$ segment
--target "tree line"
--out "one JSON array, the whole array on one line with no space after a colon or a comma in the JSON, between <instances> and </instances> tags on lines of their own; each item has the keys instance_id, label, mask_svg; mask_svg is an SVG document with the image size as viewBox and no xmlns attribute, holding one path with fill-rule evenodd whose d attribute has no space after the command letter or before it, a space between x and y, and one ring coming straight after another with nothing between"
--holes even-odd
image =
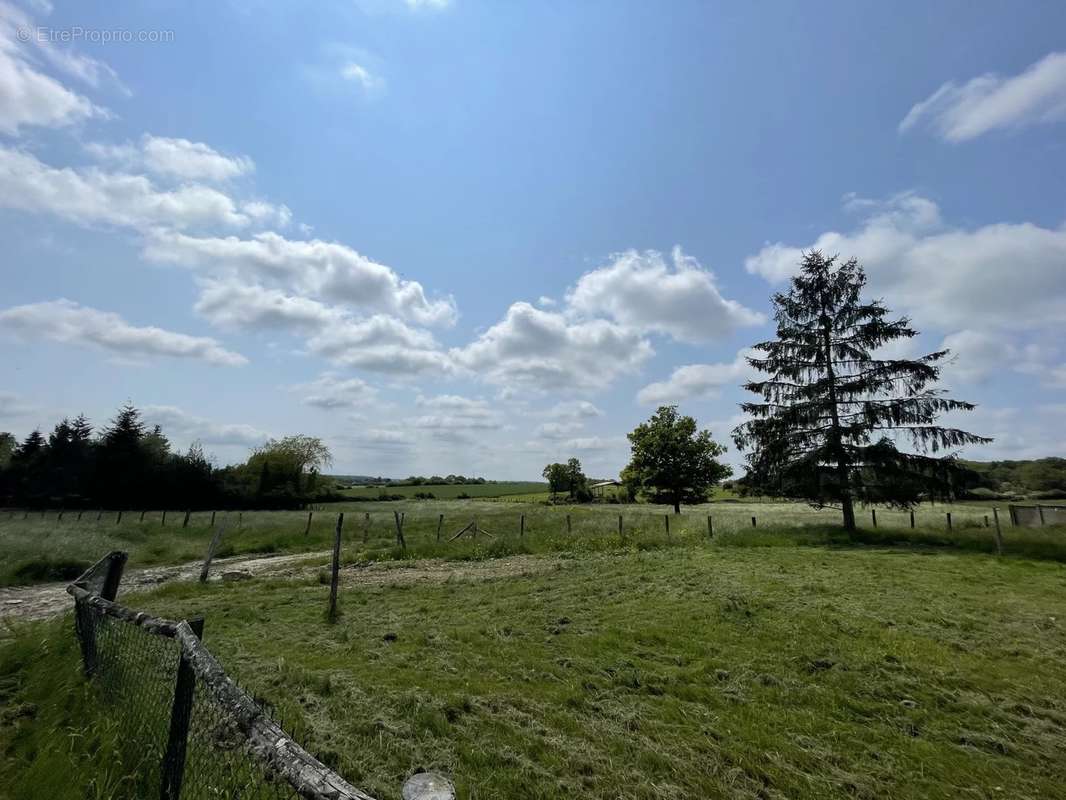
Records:
<instances>
[{"instance_id":1,"label":"tree line","mask_svg":"<svg viewBox=\"0 0 1066 800\"><path fill-rule=\"evenodd\" d=\"M245 463L217 469L205 455L200 443L194 443L184 452L175 452L160 426L147 427L139 410L127 403L106 426L96 432L85 415L59 421L47 437L35 429L20 443L9 433L0 433L0 497L8 506L64 508L93 507L124 509L167 508L291 508L331 497L329 485L320 478L320 471L332 462L330 451L318 438L297 435L269 441L253 449Z\"/></svg>"}]
</instances>

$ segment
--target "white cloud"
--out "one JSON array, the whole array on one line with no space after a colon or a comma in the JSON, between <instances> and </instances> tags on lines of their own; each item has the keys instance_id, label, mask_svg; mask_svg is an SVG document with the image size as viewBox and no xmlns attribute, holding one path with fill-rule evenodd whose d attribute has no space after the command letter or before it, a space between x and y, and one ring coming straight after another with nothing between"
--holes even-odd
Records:
<instances>
[{"instance_id":1,"label":"white cloud","mask_svg":"<svg viewBox=\"0 0 1066 800\"><path fill-rule=\"evenodd\" d=\"M570 309L581 314L610 316L617 322L640 331L667 334L680 341L700 343L726 336L742 326L758 324L766 320L762 315L734 301L723 298L716 285L713 273L702 268L696 260L684 254L679 246L672 251L672 269L660 253L628 251L617 256L611 265L583 274L566 298Z\"/></svg>"},{"instance_id":2,"label":"white cloud","mask_svg":"<svg viewBox=\"0 0 1066 800\"><path fill-rule=\"evenodd\" d=\"M384 79L370 72L367 68L360 64L353 61L345 63L341 68L341 76L347 81L352 82L360 86L364 91L369 93L378 91L384 88L385 83Z\"/></svg>"},{"instance_id":3,"label":"white cloud","mask_svg":"<svg viewBox=\"0 0 1066 800\"><path fill-rule=\"evenodd\" d=\"M218 365L233 366L245 364L247 360L243 355L225 349L214 339L187 335L149 326L141 327L130 325L117 314L82 306L65 299L18 306L0 312L0 325L26 339L45 339L62 343L91 345L127 357L170 357L195 359Z\"/></svg>"},{"instance_id":4,"label":"white cloud","mask_svg":"<svg viewBox=\"0 0 1066 800\"><path fill-rule=\"evenodd\" d=\"M576 421L571 421L567 422L550 422L544 423L537 428L536 433L537 436L548 439L566 439L572 437L584 427L583 423Z\"/></svg>"},{"instance_id":5,"label":"white cloud","mask_svg":"<svg viewBox=\"0 0 1066 800\"><path fill-rule=\"evenodd\" d=\"M361 379L353 377L346 378L332 372L325 372L311 383L294 386L294 390L305 393L303 400L305 404L328 410L346 408L359 408L374 403L377 398L376 389Z\"/></svg>"},{"instance_id":6,"label":"white cloud","mask_svg":"<svg viewBox=\"0 0 1066 800\"><path fill-rule=\"evenodd\" d=\"M676 404L688 399L714 397L718 396L723 386L735 386L755 378L756 372L745 360L751 351L746 350L739 352L732 363L701 364L685 365L675 369L666 381L652 383L644 387L638 392L637 399L641 404L652 406L668 404Z\"/></svg>"},{"instance_id":7,"label":"white cloud","mask_svg":"<svg viewBox=\"0 0 1066 800\"><path fill-rule=\"evenodd\" d=\"M996 129L1016 128L1066 119L1066 52L1053 52L1020 74L1009 77L988 74L975 78L960 86L952 82L945 83L929 97L913 106L898 128L903 132L924 124L945 140L956 143L972 139Z\"/></svg>"},{"instance_id":8,"label":"white cloud","mask_svg":"<svg viewBox=\"0 0 1066 800\"><path fill-rule=\"evenodd\" d=\"M30 212L46 212L80 225L107 224L143 229L157 225L167 225L181 228L198 225L242 227L252 222L248 215L239 211L230 197L210 187L192 184L169 190L160 190L145 176L90 169L54 168L43 163L30 153L0 146L0 205Z\"/></svg>"},{"instance_id":9,"label":"white cloud","mask_svg":"<svg viewBox=\"0 0 1066 800\"><path fill-rule=\"evenodd\" d=\"M604 320L573 322L561 314L540 310L525 302L512 304L503 319L465 347L452 349L450 353L457 365L471 370L489 382L512 386L520 385L534 390L550 389L601 388L620 375L634 371L654 354L650 344L634 331Z\"/></svg>"},{"instance_id":10,"label":"white cloud","mask_svg":"<svg viewBox=\"0 0 1066 800\"><path fill-rule=\"evenodd\" d=\"M487 430L503 428L503 419L500 413L483 400L454 395L439 395L434 397L418 396L417 405L433 412L411 419L412 427L440 432L446 432L460 430Z\"/></svg>"},{"instance_id":11,"label":"white cloud","mask_svg":"<svg viewBox=\"0 0 1066 800\"><path fill-rule=\"evenodd\" d=\"M92 143L86 145L86 150L97 158L117 163L128 169L146 169L154 174L182 180L218 182L223 182L253 173L255 163L248 156L227 156L206 144L182 138L157 137L150 134L144 134L139 142L116 145Z\"/></svg>"},{"instance_id":12,"label":"white cloud","mask_svg":"<svg viewBox=\"0 0 1066 800\"><path fill-rule=\"evenodd\" d=\"M853 232L824 232L808 245L768 244L745 262L747 270L775 283L783 282L796 272L804 250L817 249L829 255L839 253L842 258L856 256L867 270L871 296L884 296L889 306L913 315L919 328L934 327L943 330L970 328L977 319L982 324L1018 329L1054 326L1066 321L1066 285L1063 281L1063 266L1066 262L1066 228L1048 229L1029 223L995 223L970 230L945 227L930 207L935 203L906 193L878 205L865 200L868 215Z\"/></svg>"},{"instance_id":13,"label":"white cloud","mask_svg":"<svg viewBox=\"0 0 1066 800\"><path fill-rule=\"evenodd\" d=\"M408 8L416 11L425 9L438 10L448 8L451 4L451 0L403 0Z\"/></svg>"},{"instance_id":14,"label":"white cloud","mask_svg":"<svg viewBox=\"0 0 1066 800\"><path fill-rule=\"evenodd\" d=\"M583 452L598 451L602 451L621 448L628 445L628 443L625 437L607 437L594 436L590 437L581 437L568 440L563 445L563 449L571 451Z\"/></svg>"},{"instance_id":15,"label":"white cloud","mask_svg":"<svg viewBox=\"0 0 1066 800\"><path fill-rule=\"evenodd\" d=\"M290 327L305 330L317 330L329 324L343 322L343 316L339 311L320 302L304 297L290 295L280 290L267 288L256 284L246 284L236 280L206 280L201 283L201 292L194 309L215 325L233 329L246 328L273 329Z\"/></svg>"},{"instance_id":16,"label":"white cloud","mask_svg":"<svg viewBox=\"0 0 1066 800\"><path fill-rule=\"evenodd\" d=\"M0 132L17 136L23 127L64 127L95 117L106 117L107 112L40 70L31 53L36 52L57 67L93 85L97 83L101 72L113 73L102 63L86 57L60 50L36 37L36 26L22 11L7 3L0 3ZM30 43L36 46L35 52L20 40L20 34L29 33Z\"/></svg>"},{"instance_id":17,"label":"white cloud","mask_svg":"<svg viewBox=\"0 0 1066 800\"><path fill-rule=\"evenodd\" d=\"M573 401L564 401L557 404L549 410L548 414L553 417L558 418L586 419L603 416L603 411L590 402L583 400L577 400Z\"/></svg>"},{"instance_id":18,"label":"white cloud","mask_svg":"<svg viewBox=\"0 0 1066 800\"><path fill-rule=\"evenodd\" d=\"M291 240L273 232L262 232L249 239L208 237L200 238L169 231L156 231L148 240L144 253L150 260L210 268L215 273L221 269L231 270L246 280L276 282L292 291L330 301L348 303L356 307L396 314L421 324L452 325L458 315L451 297L429 301L420 282L402 279L389 267L371 260L345 245L317 240Z\"/></svg>"},{"instance_id":19,"label":"white cloud","mask_svg":"<svg viewBox=\"0 0 1066 800\"><path fill-rule=\"evenodd\" d=\"M399 375L409 375L426 372L450 372L451 365L446 355L429 332L413 328L396 318L384 315L375 315L367 319L356 321L350 320L324 328L309 339L307 345L310 352L340 365Z\"/></svg>"},{"instance_id":20,"label":"white cloud","mask_svg":"<svg viewBox=\"0 0 1066 800\"><path fill-rule=\"evenodd\" d=\"M241 445L251 447L262 445L271 435L248 424L230 424L220 423L188 413L178 407L165 405L149 405L140 409L145 422L150 425L159 425L168 437L175 436L188 442L199 441L205 444L224 445Z\"/></svg>"}]
</instances>

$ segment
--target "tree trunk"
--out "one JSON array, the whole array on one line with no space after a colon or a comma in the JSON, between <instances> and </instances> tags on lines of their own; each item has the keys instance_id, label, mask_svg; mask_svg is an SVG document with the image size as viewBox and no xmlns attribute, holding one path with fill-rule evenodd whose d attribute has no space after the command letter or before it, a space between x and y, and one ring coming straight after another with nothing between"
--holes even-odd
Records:
<instances>
[{"instance_id":1,"label":"tree trunk","mask_svg":"<svg viewBox=\"0 0 1066 800\"><path fill-rule=\"evenodd\" d=\"M844 529L850 533L855 531L855 518L852 498L849 495L842 498L843 521Z\"/></svg>"}]
</instances>

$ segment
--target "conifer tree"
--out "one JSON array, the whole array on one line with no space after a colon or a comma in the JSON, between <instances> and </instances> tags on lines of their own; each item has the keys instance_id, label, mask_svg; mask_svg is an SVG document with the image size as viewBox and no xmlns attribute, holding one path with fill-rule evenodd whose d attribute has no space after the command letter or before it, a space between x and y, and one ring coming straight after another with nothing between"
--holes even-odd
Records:
<instances>
[{"instance_id":1,"label":"conifer tree","mask_svg":"<svg viewBox=\"0 0 1066 800\"><path fill-rule=\"evenodd\" d=\"M864 301L862 294L867 279L856 258L842 263L815 250L804 255L800 273L793 278L789 291L773 295L778 338L754 345L765 356L748 358L749 364L770 377L744 385L764 401L740 405L752 419L733 430L737 448L747 451L748 483L759 490L808 500L818 506L840 503L845 530L855 529L854 502L878 502L907 507L924 497L944 499L953 497L957 467L954 451L938 457L929 455L991 440L957 429L937 426L936 419L944 412L974 409L973 404L945 397L944 391L935 387L947 349L912 360L875 355L881 346L918 335L906 317L892 319L882 301ZM902 451L897 444L908 443L912 452Z\"/></svg>"}]
</instances>

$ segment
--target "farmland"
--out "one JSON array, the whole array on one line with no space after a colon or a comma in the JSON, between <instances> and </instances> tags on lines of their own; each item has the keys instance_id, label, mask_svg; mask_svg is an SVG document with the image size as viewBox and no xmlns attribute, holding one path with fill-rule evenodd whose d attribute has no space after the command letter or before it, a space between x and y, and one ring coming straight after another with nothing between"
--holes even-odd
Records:
<instances>
[{"instance_id":1,"label":"farmland","mask_svg":"<svg viewBox=\"0 0 1066 800\"><path fill-rule=\"evenodd\" d=\"M382 485L372 485L356 486L340 490L340 494L355 498L378 498L382 493L412 498L417 494L432 494L434 498L443 500L459 498L464 495L471 498L488 498L514 496L524 496L531 499L548 498L547 484L542 482L520 481L502 481L498 482L458 484Z\"/></svg>"},{"instance_id":2,"label":"farmland","mask_svg":"<svg viewBox=\"0 0 1066 800\"><path fill-rule=\"evenodd\" d=\"M741 531L724 532L714 544L696 540L695 525L677 533L685 545L571 551L496 558L451 575L439 562L401 561L370 567L355 563L342 572L341 621L333 627L323 622L324 588L315 567L285 579L256 578L237 583L175 584L125 601L172 615L207 614L207 640L232 672L283 716L312 750L376 797L396 797L404 775L426 766L454 776L461 797L601 798L1044 797L1061 796L1066 725L1064 709L1066 638L1059 613L1066 572L1062 563L940 548L816 543L817 526L802 546L779 531ZM0 653L5 705L16 724L1 734L0 796L83 797L83 790L55 777L77 769L101 792L122 784L122 770L108 761L108 718L80 692L76 647L65 621L23 627ZM591 537L602 517L589 513L575 525L575 538ZM70 747L95 729L95 748ZM70 703L47 702L55 694L72 697ZM426 521L411 509L408 524ZM503 517L492 519L501 537Z\"/></svg>"}]
</instances>

